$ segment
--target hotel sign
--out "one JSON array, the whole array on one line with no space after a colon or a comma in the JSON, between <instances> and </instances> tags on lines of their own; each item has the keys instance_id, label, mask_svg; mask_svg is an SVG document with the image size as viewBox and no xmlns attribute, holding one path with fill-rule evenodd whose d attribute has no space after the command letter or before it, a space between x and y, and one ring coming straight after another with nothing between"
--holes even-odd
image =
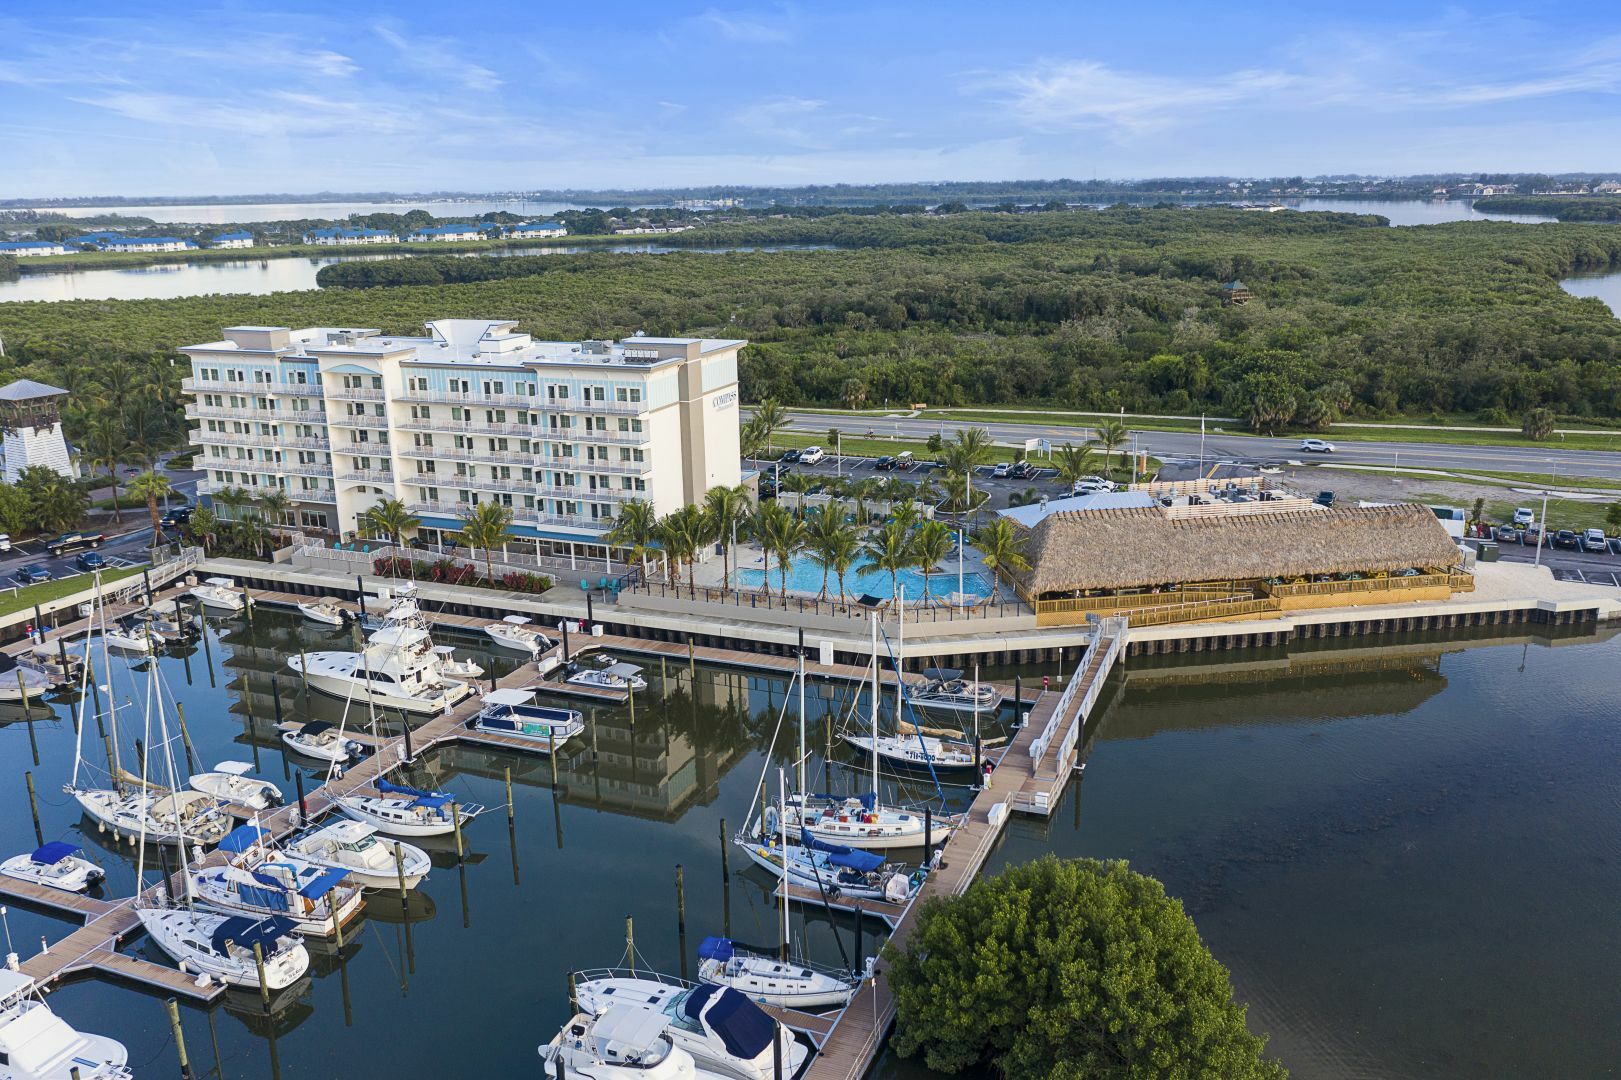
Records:
<instances>
[{"instance_id":1,"label":"hotel sign","mask_svg":"<svg viewBox=\"0 0 1621 1080\"><path fill-rule=\"evenodd\" d=\"M734 390L722 393L712 398L712 408L716 410L720 410L728 408L736 404L738 400L738 392Z\"/></svg>"}]
</instances>

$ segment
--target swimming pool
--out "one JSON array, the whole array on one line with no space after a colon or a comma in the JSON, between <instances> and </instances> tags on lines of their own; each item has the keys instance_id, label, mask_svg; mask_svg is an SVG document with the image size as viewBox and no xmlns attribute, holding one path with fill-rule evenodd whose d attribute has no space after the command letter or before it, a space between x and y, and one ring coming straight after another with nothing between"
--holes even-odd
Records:
<instances>
[{"instance_id":1,"label":"swimming pool","mask_svg":"<svg viewBox=\"0 0 1621 1080\"><path fill-rule=\"evenodd\" d=\"M866 594L888 599L892 597L890 574L868 563L854 568L845 575L846 597L853 598ZM822 586L822 569L807 557L791 561L787 578L788 592L812 595L818 594ZM914 569L899 572L896 581L901 595L908 601L918 601L924 597L924 574ZM958 575L954 569L930 574L929 593L931 599L941 599L958 591ZM982 598L993 595L993 582L983 573L967 572L962 577L962 591L971 596ZM760 569L742 569L734 573L739 588L760 588L766 572ZM770 569L770 589L781 590L783 580L781 570L773 559ZM836 599L838 592L837 577L830 574L828 581L829 596Z\"/></svg>"}]
</instances>

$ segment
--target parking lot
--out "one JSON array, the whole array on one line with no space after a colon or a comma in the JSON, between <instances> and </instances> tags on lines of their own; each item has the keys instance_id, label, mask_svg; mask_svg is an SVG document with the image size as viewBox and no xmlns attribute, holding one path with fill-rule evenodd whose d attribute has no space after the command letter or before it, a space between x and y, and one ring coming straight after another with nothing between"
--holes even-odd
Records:
<instances>
[{"instance_id":1,"label":"parking lot","mask_svg":"<svg viewBox=\"0 0 1621 1080\"><path fill-rule=\"evenodd\" d=\"M829 479L894 478L916 482L930 476L938 478L939 466L932 461L917 461L899 469L877 469L878 458L849 456L839 459L830 454L817 464L787 463L782 467L795 473ZM984 491L991 496L990 507L1001 508L1008 505L1008 496L1032 488L1040 495L1055 497L1068 494L1067 489L1056 480L1056 470L1050 468L1036 469L1026 478L993 478L995 464L978 466L973 483L976 492ZM774 475L776 462L769 460L745 459L745 468L759 470L763 482Z\"/></svg>"},{"instance_id":2,"label":"parking lot","mask_svg":"<svg viewBox=\"0 0 1621 1080\"><path fill-rule=\"evenodd\" d=\"M52 556L46 550L47 537L20 541L10 552L0 553L0 588L21 585L15 574L24 567L39 567L44 569L53 580L85 575L74 561L81 552L76 550L60 556ZM109 534L106 540L94 550L104 558L109 569L136 565L146 560L152 530L149 525L115 535Z\"/></svg>"}]
</instances>

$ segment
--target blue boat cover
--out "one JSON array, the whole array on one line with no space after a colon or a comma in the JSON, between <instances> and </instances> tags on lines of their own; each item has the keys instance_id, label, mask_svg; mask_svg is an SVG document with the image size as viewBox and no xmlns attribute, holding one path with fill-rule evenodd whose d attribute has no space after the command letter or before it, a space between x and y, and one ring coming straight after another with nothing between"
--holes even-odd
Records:
<instances>
[{"instance_id":1,"label":"blue boat cover","mask_svg":"<svg viewBox=\"0 0 1621 1080\"><path fill-rule=\"evenodd\" d=\"M274 888L242 884L238 886L238 897L243 904L269 911L285 911L289 909L289 905L285 887L278 883L273 882ZM254 878L262 882L271 881L255 873Z\"/></svg>"},{"instance_id":2,"label":"blue boat cover","mask_svg":"<svg viewBox=\"0 0 1621 1080\"><path fill-rule=\"evenodd\" d=\"M230 941L250 951L255 943L260 944L266 957L274 955L279 951L278 939L285 937L292 938L296 925L285 918L256 919L247 917L231 917L222 921L213 932L212 943L215 951L223 955L225 951L225 942Z\"/></svg>"},{"instance_id":3,"label":"blue boat cover","mask_svg":"<svg viewBox=\"0 0 1621 1080\"><path fill-rule=\"evenodd\" d=\"M446 793L425 791L404 785L393 784L385 778L379 778L376 786L380 792L412 796L417 804L431 808L441 807L452 801L452 797Z\"/></svg>"},{"instance_id":4,"label":"blue boat cover","mask_svg":"<svg viewBox=\"0 0 1621 1080\"><path fill-rule=\"evenodd\" d=\"M316 872L313 877L307 877L299 889L299 895L309 899L319 899L341 883L347 875L347 871L343 869L327 869Z\"/></svg>"},{"instance_id":5,"label":"blue boat cover","mask_svg":"<svg viewBox=\"0 0 1621 1080\"><path fill-rule=\"evenodd\" d=\"M269 832L256 824L249 823L237 827L220 841L219 848L224 851L239 854L248 850L263 840L267 840L270 836Z\"/></svg>"},{"instance_id":6,"label":"blue boat cover","mask_svg":"<svg viewBox=\"0 0 1621 1080\"><path fill-rule=\"evenodd\" d=\"M706 936L700 944L698 952L700 959L714 959L724 962L730 960L734 954L733 942L728 938L713 936Z\"/></svg>"},{"instance_id":7,"label":"blue boat cover","mask_svg":"<svg viewBox=\"0 0 1621 1080\"><path fill-rule=\"evenodd\" d=\"M876 805L876 793L872 792L867 792L859 795L859 800L862 806L869 812L873 811Z\"/></svg>"},{"instance_id":8,"label":"blue boat cover","mask_svg":"<svg viewBox=\"0 0 1621 1080\"><path fill-rule=\"evenodd\" d=\"M711 998L716 1002L702 1018L702 1023L720 1037L729 1055L745 1061L752 1061L771 1046L775 1031L775 1022L744 994L736 990L711 984L703 984L691 991L683 1005L683 1011L689 1019L697 1021Z\"/></svg>"},{"instance_id":9,"label":"blue boat cover","mask_svg":"<svg viewBox=\"0 0 1621 1080\"><path fill-rule=\"evenodd\" d=\"M71 856L77 850L74 845L60 841L55 841L44 844L34 851L30 858L34 863L53 865L58 863Z\"/></svg>"},{"instance_id":10,"label":"blue boat cover","mask_svg":"<svg viewBox=\"0 0 1621 1080\"><path fill-rule=\"evenodd\" d=\"M848 850L844 852L829 854L829 861L832 865L847 868L864 873L874 871L884 866L884 860L881 856L867 852Z\"/></svg>"}]
</instances>

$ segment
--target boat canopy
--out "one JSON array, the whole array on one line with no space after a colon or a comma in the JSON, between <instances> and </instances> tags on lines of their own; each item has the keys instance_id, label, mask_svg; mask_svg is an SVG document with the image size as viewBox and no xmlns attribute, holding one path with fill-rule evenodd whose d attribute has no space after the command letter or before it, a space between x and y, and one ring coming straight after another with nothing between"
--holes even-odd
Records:
<instances>
[{"instance_id":1,"label":"boat canopy","mask_svg":"<svg viewBox=\"0 0 1621 1080\"><path fill-rule=\"evenodd\" d=\"M654 1046L662 1035L669 1021L660 1012L625 1005L611 1007L595 1020L592 1031L599 1039L634 1052L642 1052Z\"/></svg>"},{"instance_id":2,"label":"boat canopy","mask_svg":"<svg viewBox=\"0 0 1621 1080\"><path fill-rule=\"evenodd\" d=\"M724 962L730 960L735 954L733 942L728 938L713 936L706 936L700 944L698 951L699 959L712 959Z\"/></svg>"},{"instance_id":3,"label":"boat canopy","mask_svg":"<svg viewBox=\"0 0 1621 1080\"><path fill-rule=\"evenodd\" d=\"M698 1020L702 1014L703 1024L720 1037L729 1055L750 1062L772 1045L776 1023L745 995L737 990L712 984L703 984L693 989L683 1005L683 1011L689 1019Z\"/></svg>"},{"instance_id":4,"label":"boat canopy","mask_svg":"<svg viewBox=\"0 0 1621 1080\"><path fill-rule=\"evenodd\" d=\"M964 673L961 669L947 668L926 668L923 673L924 678L930 681L948 682L960 679Z\"/></svg>"},{"instance_id":5,"label":"boat canopy","mask_svg":"<svg viewBox=\"0 0 1621 1080\"><path fill-rule=\"evenodd\" d=\"M31 861L38 864L54 865L61 862L74 854L77 849L74 845L61 841L54 841L45 844L34 851L30 857Z\"/></svg>"},{"instance_id":6,"label":"boat canopy","mask_svg":"<svg viewBox=\"0 0 1621 1080\"><path fill-rule=\"evenodd\" d=\"M218 846L221 850L237 854L245 852L258 844L267 843L272 836L267 830L255 823L247 823L235 828L221 840Z\"/></svg>"},{"instance_id":7,"label":"boat canopy","mask_svg":"<svg viewBox=\"0 0 1621 1080\"><path fill-rule=\"evenodd\" d=\"M431 808L441 807L452 801L452 797L446 793L425 791L404 785L393 784L385 778L379 778L376 785L379 791L385 793L412 796L417 804Z\"/></svg>"},{"instance_id":8,"label":"boat canopy","mask_svg":"<svg viewBox=\"0 0 1621 1080\"><path fill-rule=\"evenodd\" d=\"M375 632L369 640L369 646L378 646L393 649L409 649L429 636L426 630L411 626L399 625L385 627Z\"/></svg>"},{"instance_id":9,"label":"boat canopy","mask_svg":"<svg viewBox=\"0 0 1621 1080\"><path fill-rule=\"evenodd\" d=\"M298 733L305 736L317 736L333 728L333 726L330 722L322 721L311 721L306 723L299 729Z\"/></svg>"},{"instance_id":10,"label":"boat canopy","mask_svg":"<svg viewBox=\"0 0 1621 1080\"><path fill-rule=\"evenodd\" d=\"M515 614L511 614L503 617L503 622L517 626L521 626L529 624L532 620L524 616Z\"/></svg>"},{"instance_id":11,"label":"boat canopy","mask_svg":"<svg viewBox=\"0 0 1621 1080\"><path fill-rule=\"evenodd\" d=\"M233 761L226 761L215 764L215 771L237 776L245 775L253 770L252 763Z\"/></svg>"},{"instance_id":12,"label":"boat canopy","mask_svg":"<svg viewBox=\"0 0 1621 1080\"><path fill-rule=\"evenodd\" d=\"M224 919L215 929L212 935L212 943L215 950L223 956L228 941L250 950L256 944L261 945L264 956L275 955L279 950L279 939L292 937L296 928L291 920L277 917L262 919L237 916Z\"/></svg>"},{"instance_id":13,"label":"boat canopy","mask_svg":"<svg viewBox=\"0 0 1621 1080\"><path fill-rule=\"evenodd\" d=\"M532 701L535 695L532 691L514 688L501 688L485 693L483 700L486 705L505 706L509 707L523 705Z\"/></svg>"},{"instance_id":14,"label":"boat canopy","mask_svg":"<svg viewBox=\"0 0 1621 1080\"><path fill-rule=\"evenodd\" d=\"M307 876L298 891L300 896L314 900L319 899L341 884L348 873L348 869L338 868L315 870L312 876Z\"/></svg>"},{"instance_id":15,"label":"boat canopy","mask_svg":"<svg viewBox=\"0 0 1621 1080\"><path fill-rule=\"evenodd\" d=\"M643 669L635 665L624 663L616 663L603 669L605 674L627 679L641 673Z\"/></svg>"}]
</instances>

